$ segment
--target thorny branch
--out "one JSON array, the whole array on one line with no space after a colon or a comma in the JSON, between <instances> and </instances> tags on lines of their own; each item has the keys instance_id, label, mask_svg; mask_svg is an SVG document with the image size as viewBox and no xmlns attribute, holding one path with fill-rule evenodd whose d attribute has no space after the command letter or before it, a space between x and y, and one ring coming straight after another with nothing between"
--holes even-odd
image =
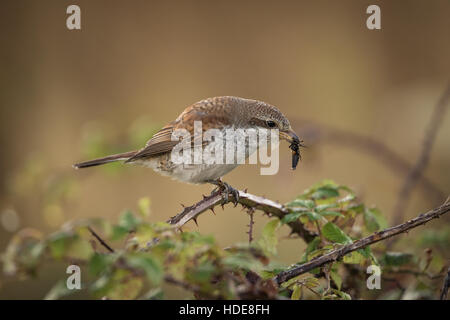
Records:
<instances>
[{"instance_id":1,"label":"thorny branch","mask_svg":"<svg viewBox=\"0 0 450 320\"><path fill-rule=\"evenodd\" d=\"M222 207L227 203L235 201L231 192L226 202L224 199L221 191L216 191L207 196L197 203L189 207L185 207L182 212L168 220L168 222L178 228L180 228L191 220L195 221L200 214L208 210L212 210L214 213L214 207L221 205ZM259 210L269 215L275 216L281 219L290 212L281 204L271 200L267 199L239 190L239 198L238 203L247 208L252 208L255 210ZM307 229L298 221L293 221L288 224L292 231L292 232L297 234L307 242L312 241L317 234Z\"/></svg>"},{"instance_id":2,"label":"thorny branch","mask_svg":"<svg viewBox=\"0 0 450 320\"><path fill-rule=\"evenodd\" d=\"M92 235L93 236L99 241L101 245L105 247L110 253L114 253L114 250L98 235L92 228L88 226L88 229Z\"/></svg>"},{"instance_id":3,"label":"thorny branch","mask_svg":"<svg viewBox=\"0 0 450 320\"><path fill-rule=\"evenodd\" d=\"M338 260L342 258L347 254L402 233L406 233L410 230L442 216L450 211L450 204L446 201L443 205L420 215L399 225L376 232L371 235L356 241L350 244L342 246L301 265L297 265L287 270L280 273L271 280L278 285L297 276L316 268ZM234 200L230 196L227 203L223 198L223 194L218 190L209 196L204 196L203 200L189 207L187 207L179 214L171 218L168 222L178 228L180 228L189 221L195 219L202 213L208 210L213 210L216 205L223 205ZM284 206L276 202L244 192L239 190L239 203L249 210L253 214L254 210L257 209L282 219L288 212ZM300 222L297 221L289 224L293 232L304 238L308 242L318 235L304 228ZM200 292L197 287L192 287L188 284L170 277L166 277L165 281L182 287L195 293ZM450 284L450 268L445 278L441 294L441 299L446 299L448 288ZM115 251L90 228L88 229L96 239L111 252Z\"/></svg>"},{"instance_id":4,"label":"thorny branch","mask_svg":"<svg viewBox=\"0 0 450 320\"><path fill-rule=\"evenodd\" d=\"M280 273L272 279L278 284L280 284L299 275L303 274L313 269L338 260L349 253L367 247L367 246L405 232L407 232L411 229L424 224L433 219L436 219L450 211L450 203L445 203L439 207L418 216L417 217L399 225L376 232L374 234L358 240L350 244L343 246L328 253L318 257L304 264L298 265Z\"/></svg>"}]
</instances>

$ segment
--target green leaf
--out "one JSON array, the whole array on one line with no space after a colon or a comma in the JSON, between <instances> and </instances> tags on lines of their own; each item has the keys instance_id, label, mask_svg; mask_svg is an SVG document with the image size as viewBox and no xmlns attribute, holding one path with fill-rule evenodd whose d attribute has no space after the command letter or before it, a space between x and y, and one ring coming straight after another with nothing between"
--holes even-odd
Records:
<instances>
[{"instance_id":1,"label":"green leaf","mask_svg":"<svg viewBox=\"0 0 450 320\"><path fill-rule=\"evenodd\" d=\"M163 277L163 267L160 261L152 256L148 253L141 253L137 254L134 254L127 257L127 261L130 266L141 269L145 272L147 277L153 284L158 285L161 281Z\"/></svg>"},{"instance_id":2,"label":"green leaf","mask_svg":"<svg viewBox=\"0 0 450 320\"><path fill-rule=\"evenodd\" d=\"M320 285L319 280L315 277L312 277L305 279L305 284L308 288L312 288L311 289L319 286Z\"/></svg>"},{"instance_id":3,"label":"green leaf","mask_svg":"<svg viewBox=\"0 0 450 320\"><path fill-rule=\"evenodd\" d=\"M318 213L323 216L335 216L344 217L340 212L332 211L325 211Z\"/></svg>"},{"instance_id":4,"label":"green leaf","mask_svg":"<svg viewBox=\"0 0 450 320\"><path fill-rule=\"evenodd\" d=\"M128 231L134 231L136 228L141 222L141 221L138 217L134 216L132 212L128 210L126 210L121 216L119 220L119 226L127 230Z\"/></svg>"},{"instance_id":5,"label":"green leaf","mask_svg":"<svg viewBox=\"0 0 450 320\"><path fill-rule=\"evenodd\" d=\"M346 234L337 226L333 223L329 222L323 226L322 229L322 233L325 238L333 242L343 244L347 244L352 243L352 241L350 237Z\"/></svg>"},{"instance_id":6,"label":"green leaf","mask_svg":"<svg viewBox=\"0 0 450 320\"><path fill-rule=\"evenodd\" d=\"M198 266L193 270L192 270L186 275L189 277L187 278L196 282L205 283L210 283L212 277L216 271L215 267L210 261L206 261Z\"/></svg>"},{"instance_id":7,"label":"green leaf","mask_svg":"<svg viewBox=\"0 0 450 320\"><path fill-rule=\"evenodd\" d=\"M273 219L266 224L263 229L261 238L259 239L258 244L265 254L270 255L275 255L277 251L277 247L278 239L276 233L276 232L280 225L281 224L279 219Z\"/></svg>"},{"instance_id":8,"label":"green leaf","mask_svg":"<svg viewBox=\"0 0 450 320\"><path fill-rule=\"evenodd\" d=\"M342 300L351 300L351 296L349 294L339 290L333 289L332 288L332 292L333 292L339 296Z\"/></svg>"},{"instance_id":9,"label":"green leaf","mask_svg":"<svg viewBox=\"0 0 450 320\"><path fill-rule=\"evenodd\" d=\"M51 255L52 255L54 259L60 259L64 257L66 246L72 235L69 234L65 232L61 232L54 234L49 238L48 245L50 249Z\"/></svg>"},{"instance_id":10,"label":"green leaf","mask_svg":"<svg viewBox=\"0 0 450 320\"><path fill-rule=\"evenodd\" d=\"M305 216L307 217L309 221L316 221L320 219L321 217L321 215L313 211L303 211L299 212L295 212L288 214L282 218L281 222L285 224L296 220L301 217ZM308 222L306 221L302 222L304 223Z\"/></svg>"},{"instance_id":11,"label":"green leaf","mask_svg":"<svg viewBox=\"0 0 450 320\"><path fill-rule=\"evenodd\" d=\"M302 215L302 212L292 212L294 213L290 213L284 216L281 221L282 223L287 224L296 220Z\"/></svg>"},{"instance_id":12,"label":"green leaf","mask_svg":"<svg viewBox=\"0 0 450 320\"><path fill-rule=\"evenodd\" d=\"M365 226L369 232L374 232L387 227L387 222L385 218L384 218L379 210L375 208L366 208L364 211L364 222Z\"/></svg>"},{"instance_id":13,"label":"green leaf","mask_svg":"<svg viewBox=\"0 0 450 320\"><path fill-rule=\"evenodd\" d=\"M316 203L312 200L306 199L295 199L294 201L287 203L287 206L290 207L297 207L310 208L308 209L314 208L315 204Z\"/></svg>"},{"instance_id":14,"label":"green leaf","mask_svg":"<svg viewBox=\"0 0 450 320\"><path fill-rule=\"evenodd\" d=\"M150 213L150 205L151 203L149 198L147 197L142 197L144 198L140 198L138 202L138 206L139 210L138 211L142 217L146 218L149 217Z\"/></svg>"},{"instance_id":15,"label":"green leaf","mask_svg":"<svg viewBox=\"0 0 450 320\"><path fill-rule=\"evenodd\" d=\"M320 219L321 217L320 215L313 211L309 211L302 213L302 215L306 215L310 221L316 221Z\"/></svg>"},{"instance_id":16,"label":"green leaf","mask_svg":"<svg viewBox=\"0 0 450 320\"><path fill-rule=\"evenodd\" d=\"M108 269L115 260L115 256L114 256L110 254L101 254L95 253L91 258L89 262L89 271L92 275L97 276L98 276L103 272Z\"/></svg>"},{"instance_id":17,"label":"green leaf","mask_svg":"<svg viewBox=\"0 0 450 320\"><path fill-rule=\"evenodd\" d=\"M293 289L292 295L291 296L291 300L299 300L301 296L302 290L301 286L300 286L296 284L297 285L294 285L292 289Z\"/></svg>"},{"instance_id":18,"label":"green leaf","mask_svg":"<svg viewBox=\"0 0 450 320\"><path fill-rule=\"evenodd\" d=\"M322 211L327 210L325 209L336 208L337 206L337 204L335 203L331 203L327 204L323 204L316 206L315 210L320 213Z\"/></svg>"},{"instance_id":19,"label":"green leaf","mask_svg":"<svg viewBox=\"0 0 450 320\"><path fill-rule=\"evenodd\" d=\"M310 196L314 199L325 199L329 198L338 197L339 196L339 192L337 187L331 186L324 186L319 188Z\"/></svg>"},{"instance_id":20,"label":"green leaf","mask_svg":"<svg viewBox=\"0 0 450 320\"><path fill-rule=\"evenodd\" d=\"M139 277L133 276L132 272L127 270L121 269L117 269L112 276L103 280L102 287L97 290L96 294L101 297L105 296L112 300L131 300L136 298L139 294L142 289L143 285L143 279Z\"/></svg>"},{"instance_id":21,"label":"green leaf","mask_svg":"<svg viewBox=\"0 0 450 320\"><path fill-rule=\"evenodd\" d=\"M412 254L399 252L386 252L382 258L381 257L381 261L386 265L393 266L399 266L407 264L412 260L413 256Z\"/></svg>"},{"instance_id":22,"label":"green leaf","mask_svg":"<svg viewBox=\"0 0 450 320\"><path fill-rule=\"evenodd\" d=\"M89 260L90 258L94 253L94 251L91 245L87 240L77 237L75 237L67 244L64 255L66 258L80 260Z\"/></svg>"},{"instance_id":23,"label":"green leaf","mask_svg":"<svg viewBox=\"0 0 450 320\"><path fill-rule=\"evenodd\" d=\"M354 251L344 256L343 261L344 263L351 264L361 264L367 259L361 253L357 251Z\"/></svg>"},{"instance_id":24,"label":"green leaf","mask_svg":"<svg viewBox=\"0 0 450 320\"><path fill-rule=\"evenodd\" d=\"M347 207L347 210L352 211L356 214L358 214L364 212L365 208L365 205L363 204L352 204Z\"/></svg>"},{"instance_id":25,"label":"green leaf","mask_svg":"<svg viewBox=\"0 0 450 320\"><path fill-rule=\"evenodd\" d=\"M336 270L332 270L330 273L330 276L333 281L336 285L339 291L340 290L341 290L342 283L342 279L340 275L338 274Z\"/></svg>"},{"instance_id":26,"label":"green leaf","mask_svg":"<svg viewBox=\"0 0 450 320\"><path fill-rule=\"evenodd\" d=\"M304 262L308 261L308 255L316 250L319 246L321 242L321 241L320 237L315 237L308 245L307 247L300 263L304 263Z\"/></svg>"},{"instance_id":27,"label":"green leaf","mask_svg":"<svg viewBox=\"0 0 450 320\"><path fill-rule=\"evenodd\" d=\"M129 232L127 228L116 225L115 225L112 230L111 240L115 241L121 240L129 234Z\"/></svg>"}]
</instances>

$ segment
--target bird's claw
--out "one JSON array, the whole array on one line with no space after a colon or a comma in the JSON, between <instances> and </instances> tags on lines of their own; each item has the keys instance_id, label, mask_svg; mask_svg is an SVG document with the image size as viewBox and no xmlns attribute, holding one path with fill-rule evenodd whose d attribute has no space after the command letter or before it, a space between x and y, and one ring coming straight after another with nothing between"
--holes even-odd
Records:
<instances>
[{"instance_id":1,"label":"bird's claw","mask_svg":"<svg viewBox=\"0 0 450 320\"><path fill-rule=\"evenodd\" d=\"M228 201L228 198L229 194L232 194L233 198L233 203L235 207L237 206L239 199L239 191L236 189L232 187L228 184L226 184L226 188L225 190L227 199L225 200Z\"/></svg>"},{"instance_id":2,"label":"bird's claw","mask_svg":"<svg viewBox=\"0 0 450 320\"><path fill-rule=\"evenodd\" d=\"M230 193L233 197L233 202L235 207L237 206L239 199L239 191L231 186L227 183L222 181L216 181L218 188L212 191L214 192L218 190L222 191L222 196L224 200L226 203L230 201L229 198Z\"/></svg>"}]
</instances>

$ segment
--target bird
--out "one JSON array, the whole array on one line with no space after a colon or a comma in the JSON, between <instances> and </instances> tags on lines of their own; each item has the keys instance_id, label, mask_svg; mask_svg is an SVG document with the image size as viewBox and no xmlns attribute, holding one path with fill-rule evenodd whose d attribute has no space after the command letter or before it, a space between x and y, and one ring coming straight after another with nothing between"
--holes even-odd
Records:
<instances>
[{"instance_id":1,"label":"bird","mask_svg":"<svg viewBox=\"0 0 450 320\"><path fill-rule=\"evenodd\" d=\"M261 101L231 96L220 96L201 100L188 106L176 119L163 127L149 139L143 148L136 150L108 156L74 164L74 168L78 169L96 166L118 161L148 167L161 174L186 183L197 184L211 183L223 191L224 196L228 201L228 194L233 195L236 202L239 197L239 192L221 179L240 164L236 163L177 163L171 158L172 152L180 141L171 137L178 130L183 130L194 136L195 123L199 121L202 125L201 129L203 134L210 129L218 129L222 134L228 129L278 129L280 140L285 140L291 143L290 147L293 151L293 170L298 162L299 155L298 148L304 145L292 128L289 121L277 107ZM249 146L246 140L247 152L247 157L257 149L259 145ZM202 149L214 141L202 142Z\"/></svg>"}]
</instances>

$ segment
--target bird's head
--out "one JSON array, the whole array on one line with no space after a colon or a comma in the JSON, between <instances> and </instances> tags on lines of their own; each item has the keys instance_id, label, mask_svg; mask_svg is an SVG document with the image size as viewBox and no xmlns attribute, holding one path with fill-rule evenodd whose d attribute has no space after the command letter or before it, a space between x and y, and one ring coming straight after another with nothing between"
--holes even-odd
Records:
<instances>
[{"instance_id":1,"label":"bird's head","mask_svg":"<svg viewBox=\"0 0 450 320\"><path fill-rule=\"evenodd\" d=\"M278 108L269 104L260 101L244 99L246 100L245 106L246 116L244 117L249 127L255 127L267 129L279 129L279 136L280 140L285 140L292 144L293 143L301 146L301 142L294 130L292 128L289 121Z\"/></svg>"}]
</instances>

